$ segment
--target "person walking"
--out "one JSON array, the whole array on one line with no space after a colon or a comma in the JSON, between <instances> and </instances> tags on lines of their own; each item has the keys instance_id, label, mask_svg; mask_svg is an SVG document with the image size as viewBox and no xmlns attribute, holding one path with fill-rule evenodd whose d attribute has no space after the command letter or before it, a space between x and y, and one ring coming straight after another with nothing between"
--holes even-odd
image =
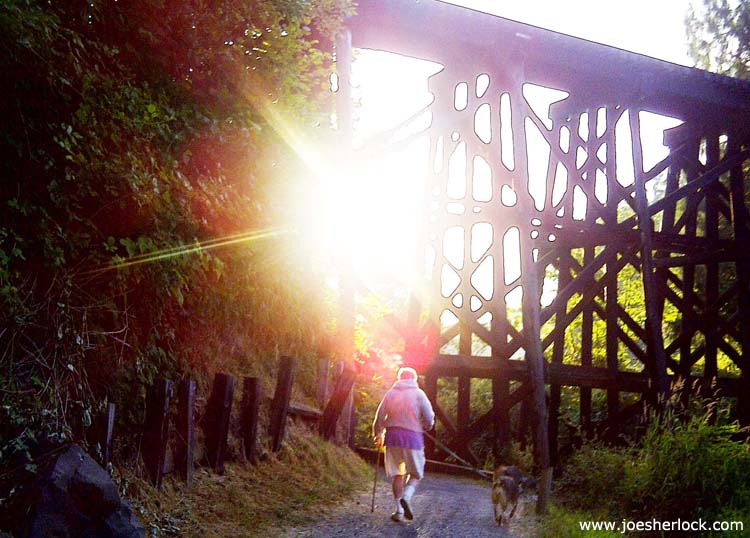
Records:
<instances>
[{"instance_id":1,"label":"person walking","mask_svg":"<svg viewBox=\"0 0 750 538\"><path fill-rule=\"evenodd\" d=\"M413 520L411 499L424 473L425 460L423 431L430 431L434 427L435 416L431 403L424 392L418 387L416 371L412 368L406 367L398 369L397 380L384 396L377 409L372 429L374 440L378 449L385 445L385 473L391 479L395 510L391 517L393 521Z\"/></svg>"}]
</instances>

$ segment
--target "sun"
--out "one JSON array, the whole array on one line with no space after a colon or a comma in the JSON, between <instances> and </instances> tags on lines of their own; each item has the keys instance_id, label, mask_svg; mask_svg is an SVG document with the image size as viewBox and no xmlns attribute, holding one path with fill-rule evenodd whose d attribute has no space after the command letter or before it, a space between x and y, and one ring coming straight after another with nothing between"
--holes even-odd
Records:
<instances>
[{"instance_id":1,"label":"sun","mask_svg":"<svg viewBox=\"0 0 750 538\"><path fill-rule=\"evenodd\" d=\"M352 68L352 93L356 103L354 115L354 131L347 156L328 153L324 161L314 168L315 188L309 199L304 201L308 208L304 222L299 225L302 238L310 243L306 246L333 260L340 268L348 265L359 285L376 286L381 282L411 283L421 264L418 244L425 197L429 143L427 136L418 134L429 126L431 119L429 112L420 113L432 100L427 88L427 78L442 67L435 64L393 54L371 51L357 51Z\"/></svg>"}]
</instances>

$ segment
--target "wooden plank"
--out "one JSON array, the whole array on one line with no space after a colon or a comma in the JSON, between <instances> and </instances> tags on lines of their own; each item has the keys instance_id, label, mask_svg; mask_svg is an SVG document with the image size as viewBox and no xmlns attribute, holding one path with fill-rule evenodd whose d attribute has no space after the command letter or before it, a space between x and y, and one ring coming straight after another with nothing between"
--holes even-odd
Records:
<instances>
[{"instance_id":1,"label":"wooden plank","mask_svg":"<svg viewBox=\"0 0 750 538\"><path fill-rule=\"evenodd\" d=\"M214 376L213 388L207 405L205 426L206 434L206 449L209 465L218 473L223 473L234 393L236 378L230 374L218 373Z\"/></svg>"},{"instance_id":2,"label":"wooden plank","mask_svg":"<svg viewBox=\"0 0 750 538\"><path fill-rule=\"evenodd\" d=\"M178 471L185 481L188 488L193 483L194 462L195 432L194 412L195 414L195 400L196 384L194 380L183 380L179 382L178 391L177 440L175 447L175 464Z\"/></svg>"},{"instance_id":3,"label":"wooden plank","mask_svg":"<svg viewBox=\"0 0 750 538\"><path fill-rule=\"evenodd\" d=\"M259 377L244 377L243 382L243 397L241 405L241 427L244 449L244 455L247 461L254 465L258 462L257 432L258 430L258 414L260 406L261 394L261 385Z\"/></svg>"},{"instance_id":4,"label":"wooden plank","mask_svg":"<svg viewBox=\"0 0 750 538\"><path fill-rule=\"evenodd\" d=\"M161 489L165 468L164 469L169 431L169 403L172 392L172 380L158 379L147 389L146 416L143 439L143 458L147 473L152 483L157 489Z\"/></svg>"},{"instance_id":5,"label":"wooden plank","mask_svg":"<svg viewBox=\"0 0 750 538\"><path fill-rule=\"evenodd\" d=\"M272 452L279 452L285 435L293 381L295 365L296 362L294 358L286 356L281 356L277 377L277 382L270 414L269 429L270 444Z\"/></svg>"},{"instance_id":6,"label":"wooden plank","mask_svg":"<svg viewBox=\"0 0 750 538\"><path fill-rule=\"evenodd\" d=\"M336 427L347 399L351 391L354 382L355 372L351 369L346 368L336 383L336 387L331 398L324 409L322 419L320 423L320 435L329 440L335 436L336 432Z\"/></svg>"}]
</instances>

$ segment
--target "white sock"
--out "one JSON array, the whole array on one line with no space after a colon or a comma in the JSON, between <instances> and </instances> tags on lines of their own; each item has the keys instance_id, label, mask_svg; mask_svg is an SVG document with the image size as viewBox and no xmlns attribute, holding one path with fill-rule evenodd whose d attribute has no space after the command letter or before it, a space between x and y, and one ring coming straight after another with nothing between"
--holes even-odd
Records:
<instances>
[{"instance_id":1,"label":"white sock","mask_svg":"<svg viewBox=\"0 0 750 538\"><path fill-rule=\"evenodd\" d=\"M407 502L410 501L420 481L421 480L411 477L408 482L404 489L403 497Z\"/></svg>"},{"instance_id":2,"label":"white sock","mask_svg":"<svg viewBox=\"0 0 750 538\"><path fill-rule=\"evenodd\" d=\"M396 509L396 513L399 513L403 514L404 510L400 503L400 500L402 499L396 499L395 501Z\"/></svg>"}]
</instances>

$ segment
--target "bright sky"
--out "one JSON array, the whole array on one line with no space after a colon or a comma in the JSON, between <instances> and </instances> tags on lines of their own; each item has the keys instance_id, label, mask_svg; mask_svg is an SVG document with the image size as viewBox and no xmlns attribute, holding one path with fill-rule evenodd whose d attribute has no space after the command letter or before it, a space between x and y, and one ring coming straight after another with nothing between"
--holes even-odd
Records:
<instances>
[{"instance_id":1,"label":"bright sky","mask_svg":"<svg viewBox=\"0 0 750 538\"><path fill-rule=\"evenodd\" d=\"M529 0L525 1L507 0L450 0L451 3L574 36L628 50L683 65L692 65L692 61L688 59L684 21L690 0L633 0L623 1L601 0Z\"/></svg>"},{"instance_id":2,"label":"bright sky","mask_svg":"<svg viewBox=\"0 0 750 538\"><path fill-rule=\"evenodd\" d=\"M422 145L413 146L388 157L382 157L376 166L364 164L358 168L357 177L339 178L331 181L330 210L324 212L333 217L328 228L339 231L328 235L337 245L343 239L352 244L354 270L366 280L373 272L402 280L414 267L414 249L418 226L417 215L423 202L424 168L427 148L422 139ZM690 0L631 0L627 2L584 0L543 0L522 2L505 0L452 0L453 3L500 16L684 65L692 65L687 57L684 18ZM427 77L441 69L438 65L379 52L363 51L355 57L353 69L353 94L358 103L355 114L355 133L360 141L397 125L430 102L431 96L427 90ZM657 125L653 133L657 152L654 161L660 157L662 127Z\"/></svg>"}]
</instances>

